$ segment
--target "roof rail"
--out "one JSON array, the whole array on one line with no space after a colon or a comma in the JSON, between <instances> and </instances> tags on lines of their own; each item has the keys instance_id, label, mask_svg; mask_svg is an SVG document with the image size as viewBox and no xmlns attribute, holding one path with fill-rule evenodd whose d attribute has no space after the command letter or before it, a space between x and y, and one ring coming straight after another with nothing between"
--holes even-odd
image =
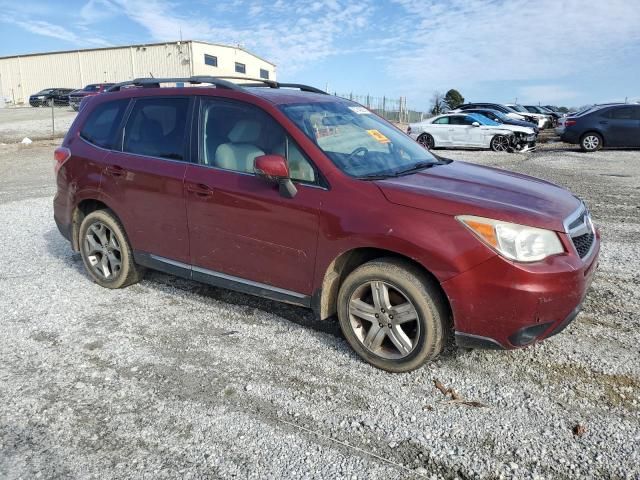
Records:
<instances>
[{"instance_id":1,"label":"roof rail","mask_svg":"<svg viewBox=\"0 0 640 480\"><path fill-rule=\"evenodd\" d=\"M133 80L117 83L106 90L107 92L118 91L127 86L133 86L147 88L159 88L161 83L180 83L201 84L205 83L214 85L218 88L223 88L236 91L241 90L245 87L293 88L308 92L328 95L328 93L314 87L301 84L287 83L280 83L273 80L236 76L194 76L185 78L138 78ZM252 83L237 84L227 80L242 80Z\"/></svg>"},{"instance_id":2,"label":"roof rail","mask_svg":"<svg viewBox=\"0 0 640 480\"><path fill-rule=\"evenodd\" d=\"M242 90L242 87L231 82L211 76L193 76L195 77L179 78L181 77L169 78L139 78L115 84L106 90L108 92L119 91L124 87L131 86L147 88L159 88L161 83L182 83L199 84L206 83L214 85L218 88L222 88L232 90Z\"/></svg>"}]
</instances>

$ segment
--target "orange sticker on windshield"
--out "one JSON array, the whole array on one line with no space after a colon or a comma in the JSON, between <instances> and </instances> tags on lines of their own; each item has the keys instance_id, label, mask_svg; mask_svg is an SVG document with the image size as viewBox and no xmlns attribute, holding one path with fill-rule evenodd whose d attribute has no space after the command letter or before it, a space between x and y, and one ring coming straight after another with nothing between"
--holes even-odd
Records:
<instances>
[{"instance_id":1,"label":"orange sticker on windshield","mask_svg":"<svg viewBox=\"0 0 640 480\"><path fill-rule=\"evenodd\" d=\"M385 143L390 143L390 140L380 132L375 129L371 129L373 130L366 130L368 134L372 136L374 139L380 143L387 144Z\"/></svg>"}]
</instances>

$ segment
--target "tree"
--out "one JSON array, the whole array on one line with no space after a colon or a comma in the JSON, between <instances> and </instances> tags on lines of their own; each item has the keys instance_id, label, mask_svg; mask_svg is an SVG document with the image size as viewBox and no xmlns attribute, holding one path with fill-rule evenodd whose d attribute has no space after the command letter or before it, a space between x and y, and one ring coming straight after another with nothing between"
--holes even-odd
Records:
<instances>
[{"instance_id":1,"label":"tree","mask_svg":"<svg viewBox=\"0 0 640 480\"><path fill-rule=\"evenodd\" d=\"M455 109L459 106L463 104L465 99L460 93L460 92L455 89L451 89L445 94L444 101L450 109Z\"/></svg>"},{"instance_id":2,"label":"tree","mask_svg":"<svg viewBox=\"0 0 640 480\"><path fill-rule=\"evenodd\" d=\"M447 106L441 93L436 91L435 93L434 91L431 101L432 108L430 112L434 115L438 115L442 113L446 110Z\"/></svg>"},{"instance_id":3,"label":"tree","mask_svg":"<svg viewBox=\"0 0 640 480\"><path fill-rule=\"evenodd\" d=\"M562 106L563 107L559 107L557 111L558 111L562 113L568 113L569 111L570 110L566 107Z\"/></svg>"}]
</instances>

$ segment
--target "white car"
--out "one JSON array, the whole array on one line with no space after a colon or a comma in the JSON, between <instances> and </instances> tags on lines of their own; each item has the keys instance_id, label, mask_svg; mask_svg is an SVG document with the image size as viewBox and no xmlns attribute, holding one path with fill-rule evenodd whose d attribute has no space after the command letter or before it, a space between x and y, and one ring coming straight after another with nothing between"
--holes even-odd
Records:
<instances>
[{"instance_id":1,"label":"white car","mask_svg":"<svg viewBox=\"0 0 640 480\"><path fill-rule=\"evenodd\" d=\"M533 128L511 125L500 124L480 114L453 113L441 115L422 122L411 124L408 129L408 134L422 145L429 149L441 147L490 148L495 151L527 151L535 148L536 136Z\"/></svg>"},{"instance_id":2,"label":"white car","mask_svg":"<svg viewBox=\"0 0 640 480\"><path fill-rule=\"evenodd\" d=\"M553 116L549 115L538 113L528 111L525 107L515 104L506 104L504 105L518 112L531 117L535 118L538 126L541 130L553 126Z\"/></svg>"}]
</instances>

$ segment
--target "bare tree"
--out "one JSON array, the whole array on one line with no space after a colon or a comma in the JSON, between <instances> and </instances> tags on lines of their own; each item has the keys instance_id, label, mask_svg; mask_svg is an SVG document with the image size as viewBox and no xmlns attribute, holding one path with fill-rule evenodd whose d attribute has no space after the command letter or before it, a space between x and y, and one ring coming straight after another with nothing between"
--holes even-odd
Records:
<instances>
[{"instance_id":1,"label":"bare tree","mask_svg":"<svg viewBox=\"0 0 640 480\"><path fill-rule=\"evenodd\" d=\"M435 115L439 115L445 111L447 107L444 100L444 96L439 92L437 91L433 93L431 100L432 110L431 108L431 113Z\"/></svg>"}]
</instances>

